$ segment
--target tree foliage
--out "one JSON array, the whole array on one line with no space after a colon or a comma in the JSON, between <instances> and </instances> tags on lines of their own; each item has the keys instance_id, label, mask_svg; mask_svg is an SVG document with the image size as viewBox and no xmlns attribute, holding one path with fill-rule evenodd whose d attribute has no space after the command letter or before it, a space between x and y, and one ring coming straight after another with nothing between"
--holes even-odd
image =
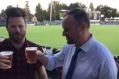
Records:
<instances>
[{"instance_id":1,"label":"tree foliage","mask_svg":"<svg viewBox=\"0 0 119 79\"><path fill-rule=\"evenodd\" d=\"M29 2L27 0L26 3L24 10L26 14L26 15L25 19L26 17L26 21L29 21L31 19L32 15L29 8Z\"/></svg>"},{"instance_id":2,"label":"tree foliage","mask_svg":"<svg viewBox=\"0 0 119 79\"><path fill-rule=\"evenodd\" d=\"M68 10L68 6L66 4L62 3L62 4L57 1L53 1L53 2L49 4L48 10L48 14L50 18L51 7L52 9L52 20L59 20L60 18L60 10L64 9L67 10Z\"/></svg>"},{"instance_id":3,"label":"tree foliage","mask_svg":"<svg viewBox=\"0 0 119 79\"><path fill-rule=\"evenodd\" d=\"M105 18L117 17L118 16L117 9L109 7L110 6L104 5L99 5L98 7L97 5L96 11L100 11L102 15L103 13L104 17Z\"/></svg>"},{"instance_id":4,"label":"tree foliage","mask_svg":"<svg viewBox=\"0 0 119 79\"><path fill-rule=\"evenodd\" d=\"M48 20L48 14L46 10L43 10L39 2L38 5L36 7L36 11L35 15L37 18L37 20L41 22L45 20Z\"/></svg>"},{"instance_id":5,"label":"tree foliage","mask_svg":"<svg viewBox=\"0 0 119 79\"><path fill-rule=\"evenodd\" d=\"M86 8L86 5L81 3L75 2L77 3L71 3L69 6L69 10L77 8L84 9Z\"/></svg>"},{"instance_id":6,"label":"tree foliage","mask_svg":"<svg viewBox=\"0 0 119 79\"><path fill-rule=\"evenodd\" d=\"M93 3L90 3L89 7L91 11L94 11L94 8Z\"/></svg>"}]
</instances>

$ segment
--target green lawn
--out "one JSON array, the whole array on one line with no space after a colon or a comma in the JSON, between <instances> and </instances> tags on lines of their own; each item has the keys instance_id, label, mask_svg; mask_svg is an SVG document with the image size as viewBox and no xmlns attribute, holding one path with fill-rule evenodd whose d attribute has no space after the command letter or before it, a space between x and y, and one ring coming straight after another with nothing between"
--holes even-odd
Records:
<instances>
[{"instance_id":1,"label":"green lawn","mask_svg":"<svg viewBox=\"0 0 119 79\"><path fill-rule=\"evenodd\" d=\"M36 43L41 45L54 47L58 48L62 48L63 45L66 44L66 40L65 39L62 35L62 27L60 26L36 26L32 27L34 26L28 26L27 31L27 37L30 41L31 40ZM118 36L119 32L119 26L100 26L96 25L98 26L91 26L91 30L90 31L95 35L96 39L100 41L105 44L105 45L109 47L109 48L113 53L115 55L119 55L119 34ZM7 37L7 33L4 27L0 27L0 36Z\"/></svg>"}]
</instances>

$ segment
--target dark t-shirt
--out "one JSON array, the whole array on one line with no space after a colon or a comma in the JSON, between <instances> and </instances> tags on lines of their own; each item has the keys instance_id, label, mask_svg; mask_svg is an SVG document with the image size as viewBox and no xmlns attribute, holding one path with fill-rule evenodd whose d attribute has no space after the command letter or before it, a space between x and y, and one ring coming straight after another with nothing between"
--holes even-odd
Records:
<instances>
[{"instance_id":1,"label":"dark t-shirt","mask_svg":"<svg viewBox=\"0 0 119 79\"><path fill-rule=\"evenodd\" d=\"M29 64L26 62L25 53L25 47L30 47L34 46L39 48L38 49L42 51L42 50L41 46L35 44L27 40L25 42L21 48L19 50L15 49L15 48L11 43L9 40L10 39L5 39L4 41L0 43L0 52L3 51L13 51L13 54L12 67L11 69L5 69L7 70L3 69L0 69L0 79L37 79L37 73L38 67L39 67L41 66L40 62L38 62L35 64Z\"/></svg>"}]
</instances>

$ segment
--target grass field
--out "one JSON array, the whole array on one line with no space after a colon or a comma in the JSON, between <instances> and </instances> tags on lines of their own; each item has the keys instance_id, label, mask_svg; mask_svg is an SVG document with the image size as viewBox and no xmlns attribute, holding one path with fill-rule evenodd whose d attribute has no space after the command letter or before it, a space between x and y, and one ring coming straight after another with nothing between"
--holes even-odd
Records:
<instances>
[{"instance_id":1,"label":"grass field","mask_svg":"<svg viewBox=\"0 0 119 79\"><path fill-rule=\"evenodd\" d=\"M27 31L27 38L32 41L36 43L41 45L54 47L58 48L62 48L66 43L65 37L62 36L62 30L63 30L61 26L44 26L46 27L40 26L28 26ZM119 26L97 26L99 25L95 26L93 25L90 30L94 35L96 38L98 40L105 44L105 45L109 47L109 48L113 54L114 55L119 55ZM4 27L0 27L0 36L2 36L6 38L8 36L6 31Z\"/></svg>"}]
</instances>

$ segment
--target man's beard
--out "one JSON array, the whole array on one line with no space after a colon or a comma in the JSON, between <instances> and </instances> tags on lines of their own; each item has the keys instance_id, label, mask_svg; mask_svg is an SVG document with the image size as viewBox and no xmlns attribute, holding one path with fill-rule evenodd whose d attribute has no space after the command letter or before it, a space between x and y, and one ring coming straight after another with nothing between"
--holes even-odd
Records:
<instances>
[{"instance_id":1,"label":"man's beard","mask_svg":"<svg viewBox=\"0 0 119 79\"><path fill-rule=\"evenodd\" d=\"M21 43L25 38L25 34L15 33L13 34L9 33L9 37L11 40L12 41L17 44Z\"/></svg>"},{"instance_id":2,"label":"man's beard","mask_svg":"<svg viewBox=\"0 0 119 79\"><path fill-rule=\"evenodd\" d=\"M67 44L76 44L72 41L71 41L67 40Z\"/></svg>"},{"instance_id":3,"label":"man's beard","mask_svg":"<svg viewBox=\"0 0 119 79\"><path fill-rule=\"evenodd\" d=\"M68 44L75 44L74 40L67 38L66 37L67 43Z\"/></svg>"}]
</instances>

